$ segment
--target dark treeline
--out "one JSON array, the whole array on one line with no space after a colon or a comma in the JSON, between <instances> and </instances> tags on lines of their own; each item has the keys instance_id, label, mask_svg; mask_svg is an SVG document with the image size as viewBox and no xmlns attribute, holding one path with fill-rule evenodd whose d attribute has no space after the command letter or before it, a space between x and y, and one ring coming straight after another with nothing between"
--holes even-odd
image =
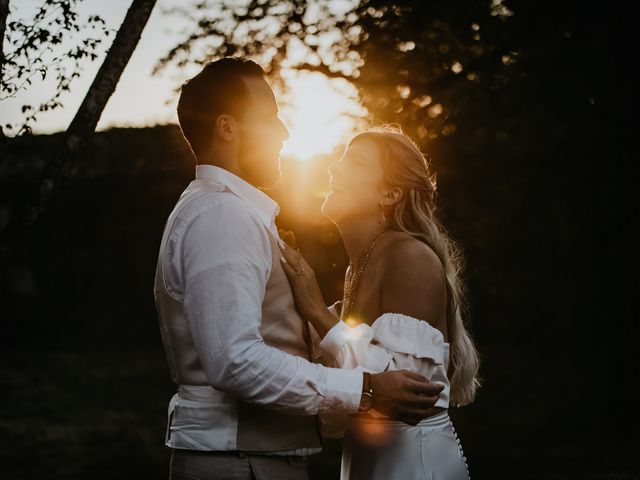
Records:
<instances>
[{"instance_id":1,"label":"dark treeline","mask_svg":"<svg viewBox=\"0 0 640 480\"><path fill-rule=\"evenodd\" d=\"M579 266L576 251L583 249L571 216L563 216L565 190L540 192L553 208L539 209L528 207L542 203L518 201L536 188L526 183L508 182L509 172L501 172L503 182L480 177L481 167L476 166L468 179L465 171L446 169L451 174L439 176L443 219L465 250L473 327L484 360L482 372L486 384L475 406L453 412L477 477L488 478L495 461L502 461L506 470L524 465L538 473L560 468L567 475L576 471L575 479L592 468L591 447L584 439L594 433L616 435L618 440L607 445L609 458L595 463L604 471L626 471L635 436L621 434L632 417L633 396L619 395L632 387L614 383L632 372L623 338L607 327L607 322L626 324L614 311L626 305L621 301L603 318L597 309L606 307L605 290L597 298L593 285L606 270L580 274L594 265ZM133 411L155 435L144 442L157 451L147 461L162 473L162 435L165 401L172 389L163 361L152 297L152 280L162 226L176 199L193 174L193 161L175 126L146 129L116 129L96 135L67 190L58 196L28 245L26 257L12 264L3 294L2 348L8 359L71 352L78 356L67 365L79 376L101 368L111 372L110 384L121 385L123 372L139 371L140 376L127 380L136 383L141 398L154 391L153 410L141 406ZM337 231L319 213L322 189L329 180L325 168L335 156L329 156L312 164L284 159L282 181L270 194L281 203L280 227L295 232L299 245L318 273L328 302L338 298L346 259ZM34 180L57 136L23 138L15 142L3 170L2 203L5 216L10 205L35 187ZM318 472L335 471L336 445L317 461ZM89 384L95 406L105 403L110 386ZM603 424L584 421L606 409L609 420ZM27 377L37 373L41 366L19 362ZM108 360L93 360L95 352L121 352ZM127 364L133 351L137 362L151 362L145 367ZM57 416L53 413L36 413L46 423ZM496 202L496 189L506 200Z\"/></svg>"}]
</instances>

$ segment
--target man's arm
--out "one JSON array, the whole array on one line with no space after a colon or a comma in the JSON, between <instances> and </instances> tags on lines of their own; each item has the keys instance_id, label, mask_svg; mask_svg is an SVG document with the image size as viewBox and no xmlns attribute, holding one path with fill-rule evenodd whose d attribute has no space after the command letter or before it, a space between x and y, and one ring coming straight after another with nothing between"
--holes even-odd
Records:
<instances>
[{"instance_id":1,"label":"man's arm","mask_svg":"<svg viewBox=\"0 0 640 480\"><path fill-rule=\"evenodd\" d=\"M203 367L211 384L248 402L267 405L301 414L314 414L325 411L351 413L357 411L361 395L362 376L360 372L322 367L265 344L260 334L262 305L271 262L271 254L268 235L264 229L242 204L233 199L206 210L190 221L180 242L176 267L181 271L185 316Z\"/></svg>"}]
</instances>

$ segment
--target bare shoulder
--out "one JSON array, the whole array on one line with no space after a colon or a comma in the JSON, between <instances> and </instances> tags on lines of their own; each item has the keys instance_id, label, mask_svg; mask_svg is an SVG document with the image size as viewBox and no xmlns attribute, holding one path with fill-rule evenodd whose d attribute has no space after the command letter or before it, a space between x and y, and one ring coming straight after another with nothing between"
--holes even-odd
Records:
<instances>
[{"instance_id":1,"label":"bare shoulder","mask_svg":"<svg viewBox=\"0 0 640 480\"><path fill-rule=\"evenodd\" d=\"M398 276L405 278L411 277L428 278L433 282L439 280L444 282L444 270L441 262L439 258L432 248L421 241L403 232L392 232L389 237L382 253L382 262L384 267L385 277L389 277L394 278Z\"/></svg>"},{"instance_id":2,"label":"bare shoulder","mask_svg":"<svg viewBox=\"0 0 640 480\"><path fill-rule=\"evenodd\" d=\"M383 269L382 293L381 297L383 313L389 312L400 313L429 322L433 326L442 330L446 336L446 279L442 264L438 256L430 247L419 240L401 232L393 232L388 238L381 253Z\"/></svg>"}]
</instances>

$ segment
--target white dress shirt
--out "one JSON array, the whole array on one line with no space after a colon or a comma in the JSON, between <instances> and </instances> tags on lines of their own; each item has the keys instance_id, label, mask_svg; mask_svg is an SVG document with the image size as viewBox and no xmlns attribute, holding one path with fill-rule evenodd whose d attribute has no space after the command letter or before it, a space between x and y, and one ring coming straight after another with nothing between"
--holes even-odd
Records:
<instances>
[{"instance_id":1,"label":"white dress shirt","mask_svg":"<svg viewBox=\"0 0 640 480\"><path fill-rule=\"evenodd\" d=\"M165 287L171 296L184 305L184 315L208 382L214 388L244 401L304 415L332 412L346 414L357 412L361 395L362 375L359 371L324 367L265 344L260 334L262 305L272 266L272 252L269 233L278 238L275 218L280 208L272 199L240 178L223 169L208 165L197 165L195 182L212 182L209 191L196 202L198 207L186 208L178 214L168 234L162 261ZM219 412L199 400L189 407L194 413L179 427L182 440L168 445L177 448L204 449L199 438L198 425L190 426L206 415L210 425L237 421L231 408ZM225 445L224 449L233 449L234 426L230 425L226 433L215 434L230 436L224 441L216 437L216 444ZM181 399L179 391L172 401L170 412ZM315 452L296 451L278 452L284 454L307 454ZM188 388L180 388L188 394L198 399L198 393L188 392Z\"/></svg>"}]
</instances>

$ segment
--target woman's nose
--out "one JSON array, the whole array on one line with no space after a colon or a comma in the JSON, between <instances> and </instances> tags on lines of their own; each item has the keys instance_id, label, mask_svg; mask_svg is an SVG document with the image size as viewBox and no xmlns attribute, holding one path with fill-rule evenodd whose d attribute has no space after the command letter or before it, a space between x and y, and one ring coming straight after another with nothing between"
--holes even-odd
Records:
<instances>
[{"instance_id":1,"label":"woman's nose","mask_svg":"<svg viewBox=\"0 0 640 480\"><path fill-rule=\"evenodd\" d=\"M328 172L330 176L334 177L336 174L338 169L338 165L339 161L336 161L329 165L328 169L327 167L327 172Z\"/></svg>"}]
</instances>

